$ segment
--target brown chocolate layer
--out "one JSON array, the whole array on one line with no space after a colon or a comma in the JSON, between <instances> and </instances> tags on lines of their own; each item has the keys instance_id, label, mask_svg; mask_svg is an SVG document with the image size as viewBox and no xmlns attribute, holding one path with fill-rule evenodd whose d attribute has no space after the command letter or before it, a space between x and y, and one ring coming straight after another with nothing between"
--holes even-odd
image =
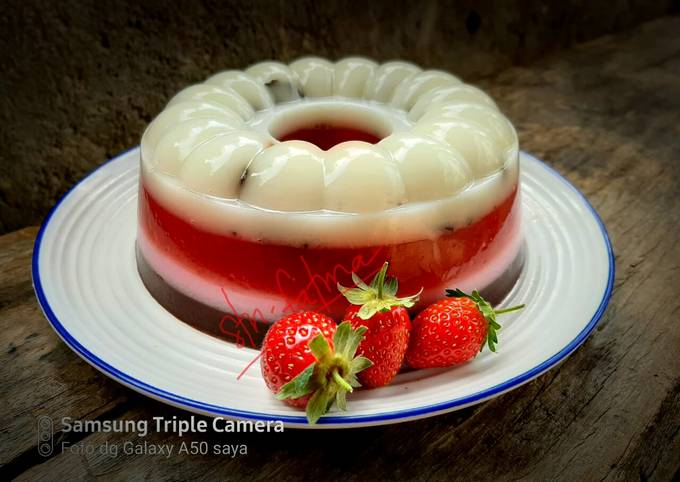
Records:
<instances>
[{"instance_id":1,"label":"brown chocolate layer","mask_svg":"<svg viewBox=\"0 0 680 482\"><path fill-rule=\"evenodd\" d=\"M137 248L136 253L137 268L144 285L152 296L168 311L180 320L203 332L227 341L248 347L259 348L270 324L263 321L238 316L225 310L219 310L204 304L180 292L154 271Z\"/></svg>"}]
</instances>

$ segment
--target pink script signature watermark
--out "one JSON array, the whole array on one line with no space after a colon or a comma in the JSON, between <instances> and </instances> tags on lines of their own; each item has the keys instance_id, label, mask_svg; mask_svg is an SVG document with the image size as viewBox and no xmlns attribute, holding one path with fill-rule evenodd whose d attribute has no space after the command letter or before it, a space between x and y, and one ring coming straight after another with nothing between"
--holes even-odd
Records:
<instances>
[{"instance_id":1,"label":"pink script signature watermark","mask_svg":"<svg viewBox=\"0 0 680 482\"><path fill-rule=\"evenodd\" d=\"M314 272L307 260L301 255L299 259L305 276L303 286L299 288L300 282L284 269L277 269L274 275L277 292L285 302L281 305L272 304L268 307L259 307L249 311L239 311L225 288L220 289L227 311L220 320L220 331L234 342L240 348L248 347L257 348L257 334L263 335L269 320L278 318L307 309L313 309L318 312L329 314L332 306L343 297L336 287L341 278L348 277L366 267L377 266L376 270L365 275L374 276L380 268L381 264L375 262L383 249L377 248L367 254L356 255L347 265L337 264L329 271L322 274ZM256 357L247 364L237 377L239 380L261 356L259 352Z\"/></svg>"}]
</instances>

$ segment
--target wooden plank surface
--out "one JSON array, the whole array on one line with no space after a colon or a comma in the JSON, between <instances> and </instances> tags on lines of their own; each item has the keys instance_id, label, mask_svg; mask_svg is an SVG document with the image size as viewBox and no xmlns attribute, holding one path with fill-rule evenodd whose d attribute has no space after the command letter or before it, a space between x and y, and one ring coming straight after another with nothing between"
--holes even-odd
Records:
<instances>
[{"instance_id":1,"label":"wooden plank surface","mask_svg":"<svg viewBox=\"0 0 680 482\"><path fill-rule=\"evenodd\" d=\"M680 250L677 246L680 222L680 17L667 17L616 36L607 37L552 56L532 65L514 68L483 82L518 126L522 148L547 161L585 193L603 217L615 247L617 275L611 304L595 333L566 362L523 387L484 404L446 415L399 425L333 432L288 430L282 434L242 434L148 435L147 442L169 444L205 440L212 444L247 444L247 456L175 455L169 458L158 456L57 453L46 459L36 454L36 416L135 420L188 415L136 394L99 374L67 349L45 321L31 292L30 257L35 228L0 237L0 307L1 349L0 476L18 476L22 480L87 479L102 477L113 479L295 479L299 478L477 480L670 480L680 477ZM55 440L98 447L138 440L135 435L99 433L79 436L60 433Z\"/></svg>"}]
</instances>

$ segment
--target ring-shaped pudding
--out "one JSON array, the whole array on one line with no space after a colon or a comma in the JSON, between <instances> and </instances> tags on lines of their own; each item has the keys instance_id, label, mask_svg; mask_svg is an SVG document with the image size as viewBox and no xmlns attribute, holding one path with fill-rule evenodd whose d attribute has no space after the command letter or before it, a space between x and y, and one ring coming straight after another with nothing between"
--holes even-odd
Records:
<instances>
[{"instance_id":1,"label":"ring-shaped pudding","mask_svg":"<svg viewBox=\"0 0 680 482\"><path fill-rule=\"evenodd\" d=\"M421 69L407 62L376 63L362 58L348 58L335 63L319 58L304 58L289 64L262 62L242 71L225 71L178 93L152 122L142 136L137 263L144 285L165 308L187 323L212 334L244 343L258 344L270 322L293 311L313 309L339 318L347 304L335 285L352 285L351 272L369 279L387 260L404 296L424 289L416 310L442 296L445 288L477 289L498 300L511 288L521 266L520 242L518 138L513 127L488 95L445 72Z\"/></svg>"}]
</instances>

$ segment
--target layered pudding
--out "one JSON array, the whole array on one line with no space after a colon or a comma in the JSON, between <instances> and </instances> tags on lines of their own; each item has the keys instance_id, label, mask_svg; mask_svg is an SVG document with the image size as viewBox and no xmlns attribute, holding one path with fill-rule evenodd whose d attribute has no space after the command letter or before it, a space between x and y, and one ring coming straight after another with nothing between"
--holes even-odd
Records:
<instances>
[{"instance_id":1,"label":"layered pudding","mask_svg":"<svg viewBox=\"0 0 680 482\"><path fill-rule=\"evenodd\" d=\"M489 96L446 72L421 69L407 62L376 63L366 59L350 58L334 63L318 58L304 58L289 64L262 62L242 71L225 71L178 93L149 126L142 137L137 262L144 285L161 304L185 322L210 333L241 343L257 344L269 323L296 310L311 309L339 318L347 304L335 285L352 285L351 272L370 279L387 260L400 283L400 293L410 294L424 288L419 308L442 296L445 288L477 289L500 298L512 285L520 263L520 244L518 140L514 129Z\"/></svg>"}]
</instances>

